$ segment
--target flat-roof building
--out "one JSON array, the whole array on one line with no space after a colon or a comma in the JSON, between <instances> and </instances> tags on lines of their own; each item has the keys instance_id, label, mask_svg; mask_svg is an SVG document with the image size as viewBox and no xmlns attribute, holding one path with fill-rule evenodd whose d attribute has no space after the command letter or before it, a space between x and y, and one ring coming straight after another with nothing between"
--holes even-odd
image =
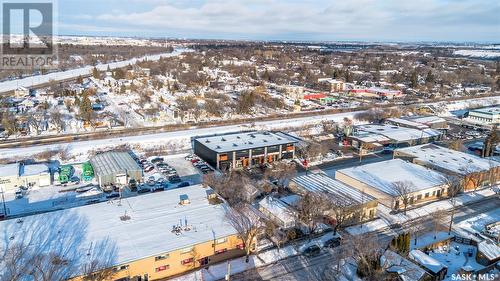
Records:
<instances>
[{"instance_id":1,"label":"flat-roof building","mask_svg":"<svg viewBox=\"0 0 500 281\"><path fill-rule=\"evenodd\" d=\"M366 125L362 125L356 126L354 134L349 137L353 147L360 148L362 144L366 143L377 146L384 146L403 147L432 142L439 140L442 136L442 132L434 129L424 128L424 125L419 124L423 129L418 129L387 124L368 124ZM414 124L414 122L403 120L406 122Z\"/></svg>"},{"instance_id":2,"label":"flat-roof building","mask_svg":"<svg viewBox=\"0 0 500 281\"><path fill-rule=\"evenodd\" d=\"M316 173L297 177L291 180L289 187L293 189L295 188L303 192L313 192L327 198L335 203L338 202L340 206L352 208L353 215L359 213L358 219L362 221L371 219L375 217L378 204L377 200L372 196L353 187L347 185L322 173ZM334 216L333 212L331 215Z\"/></svg>"},{"instance_id":3,"label":"flat-roof building","mask_svg":"<svg viewBox=\"0 0 500 281\"><path fill-rule=\"evenodd\" d=\"M126 152L105 152L96 155L89 160L94 170L95 176L98 181L100 186L115 185L125 185L129 183L130 179L134 179L137 181L141 181L143 176L143 171L136 161L132 158L130 154Z\"/></svg>"},{"instance_id":4,"label":"flat-roof building","mask_svg":"<svg viewBox=\"0 0 500 281\"><path fill-rule=\"evenodd\" d=\"M335 176L336 179L359 190L371 195L379 200L379 202L390 208L399 209L403 206L394 183L408 183L409 205L438 198L446 194L447 188L444 183L442 174L428 168L399 159L392 160L384 161L345 169L337 170Z\"/></svg>"},{"instance_id":5,"label":"flat-roof building","mask_svg":"<svg viewBox=\"0 0 500 281\"><path fill-rule=\"evenodd\" d=\"M21 186L29 188L30 187L40 187L49 186L51 183L51 175L49 167L45 164L34 164L12 163L13 164L0 165L0 191L9 192L13 192L17 190Z\"/></svg>"},{"instance_id":6,"label":"flat-roof building","mask_svg":"<svg viewBox=\"0 0 500 281\"><path fill-rule=\"evenodd\" d=\"M394 151L394 157L410 160L414 163L433 169L440 172L465 178L466 182L464 186L466 191L472 189L490 184L490 181L497 182L500 178L500 163L489 159L481 158L477 156L443 147L433 144L426 144L417 146L398 149Z\"/></svg>"},{"instance_id":7,"label":"flat-roof building","mask_svg":"<svg viewBox=\"0 0 500 281\"><path fill-rule=\"evenodd\" d=\"M112 280L155 280L165 278L185 272L201 266L205 266L244 254L241 240L237 238L237 232L225 218L227 205L216 200L210 200L213 195L212 189L195 185L188 187L112 201L25 217L20 220L8 220L0 222L0 248L4 249L10 245L29 243L31 249L59 255L69 261L68 268L72 266L79 268L87 264L88 257L94 257L108 268L114 270ZM63 276L62 280L78 276L78 272L72 276Z\"/></svg>"},{"instance_id":8,"label":"flat-roof building","mask_svg":"<svg viewBox=\"0 0 500 281\"><path fill-rule=\"evenodd\" d=\"M285 159L293 159L295 156L295 147L299 140L296 138L281 132L247 132L243 133L233 133L221 135L195 137L193 141L193 149L195 154L212 166L218 169L223 170L235 169L247 167L252 167Z\"/></svg>"},{"instance_id":9,"label":"flat-roof building","mask_svg":"<svg viewBox=\"0 0 500 281\"><path fill-rule=\"evenodd\" d=\"M493 107L489 107L471 110L468 115L466 119L466 121L483 125L491 125L500 124L500 106L497 106Z\"/></svg>"}]
</instances>

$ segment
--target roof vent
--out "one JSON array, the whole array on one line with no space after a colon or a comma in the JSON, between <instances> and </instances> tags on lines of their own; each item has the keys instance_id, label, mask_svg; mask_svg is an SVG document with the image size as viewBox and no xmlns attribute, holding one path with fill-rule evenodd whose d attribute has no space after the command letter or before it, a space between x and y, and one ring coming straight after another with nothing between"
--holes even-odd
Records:
<instances>
[{"instance_id":1,"label":"roof vent","mask_svg":"<svg viewBox=\"0 0 500 281\"><path fill-rule=\"evenodd\" d=\"M233 147L237 147L238 145L235 143L233 143Z\"/></svg>"},{"instance_id":2,"label":"roof vent","mask_svg":"<svg viewBox=\"0 0 500 281\"><path fill-rule=\"evenodd\" d=\"M265 139L263 139L263 142L267 143L268 141Z\"/></svg>"},{"instance_id":3,"label":"roof vent","mask_svg":"<svg viewBox=\"0 0 500 281\"><path fill-rule=\"evenodd\" d=\"M216 149L220 149L221 148L218 144L216 147Z\"/></svg>"},{"instance_id":4,"label":"roof vent","mask_svg":"<svg viewBox=\"0 0 500 281\"><path fill-rule=\"evenodd\" d=\"M206 143L210 143L210 142L207 138L205 142Z\"/></svg>"},{"instance_id":5,"label":"roof vent","mask_svg":"<svg viewBox=\"0 0 500 281\"><path fill-rule=\"evenodd\" d=\"M251 139L252 138L256 138L257 137L253 134L250 134Z\"/></svg>"},{"instance_id":6,"label":"roof vent","mask_svg":"<svg viewBox=\"0 0 500 281\"><path fill-rule=\"evenodd\" d=\"M178 204L182 205L186 205L190 204L190 202L189 198L187 194L184 194L180 195L180 203Z\"/></svg>"},{"instance_id":7,"label":"roof vent","mask_svg":"<svg viewBox=\"0 0 500 281\"><path fill-rule=\"evenodd\" d=\"M235 137L238 139L241 139L241 137L239 136Z\"/></svg>"},{"instance_id":8,"label":"roof vent","mask_svg":"<svg viewBox=\"0 0 500 281\"><path fill-rule=\"evenodd\" d=\"M248 144L252 145L253 143L254 142L248 141Z\"/></svg>"},{"instance_id":9,"label":"roof vent","mask_svg":"<svg viewBox=\"0 0 500 281\"><path fill-rule=\"evenodd\" d=\"M221 141L225 141L227 140L223 137L222 136Z\"/></svg>"}]
</instances>

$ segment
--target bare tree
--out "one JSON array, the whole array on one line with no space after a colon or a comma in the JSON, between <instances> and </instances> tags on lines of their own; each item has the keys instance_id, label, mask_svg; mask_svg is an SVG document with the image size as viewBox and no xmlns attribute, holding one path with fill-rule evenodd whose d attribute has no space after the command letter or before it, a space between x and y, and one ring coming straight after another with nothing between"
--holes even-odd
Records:
<instances>
[{"instance_id":1,"label":"bare tree","mask_svg":"<svg viewBox=\"0 0 500 281\"><path fill-rule=\"evenodd\" d=\"M320 196L316 194L311 192L307 192L304 196L302 196L297 206L297 215L299 220L307 227L309 239L312 235L316 230L319 225L323 220L325 214L327 203Z\"/></svg>"},{"instance_id":2,"label":"bare tree","mask_svg":"<svg viewBox=\"0 0 500 281\"><path fill-rule=\"evenodd\" d=\"M412 191L416 188L415 187L413 183L409 181L398 181L393 183L393 185L392 189L396 195L399 202L399 199L402 203L404 207L404 214L406 215L408 205L410 204L411 196Z\"/></svg>"},{"instance_id":3,"label":"bare tree","mask_svg":"<svg viewBox=\"0 0 500 281\"><path fill-rule=\"evenodd\" d=\"M455 175L444 175L440 178L442 183L447 189L447 194L448 200L452 206L450 213L450 220L448 230L448 234L451 234L453 223L454 216L456 211L457 199L458 195L464 191L465 179Z\"/></svg>"},{"instance_id":4,"label":"bare tree","mask_svg":"<svg viewBox=\"0 0 500 281\"><path fill-rule=\"evenodd\" d=\"M246 262L249 262L249 255L253 252L255 239L260 230L263 226L261 221L257 214L252 211L252 207L245 203L241 203L236 206L232 207L227 207L225 215L226 220L234 227L243 243L245 251L246 257Z\"/></svg>"},{"instance_id":5,"label":"bare tree","mask_svg":"<svg viewBox=\"0 0 500 281\"><path fill-rule=\"evenodd\" d=\"M443 230L443 224L447 218L448 216L447 212L444 210L440 209L433 213L431 218L433 231L434 233L434 239L437 239L437 233L442 230Z\"/></svg>"},{"instance_id":6,"label":"bare tree","mask_svg":"<svg viewBox=\"0 0 500 281\"><path fill-rule=\"evenodd\" d=\"M42 281L65 280L79 276L86 280L106 280L112 277L115 272L109 269L115 264L116 248L114 242L107 240L95 240L89 243L85 233L88 224L86 220L73 213L65 213L60 216L48 216L34 220L30 217L18 219L15 223L6 225L1 234L0 251L0 281L8 281L33 280ZM81 253L81 249L87 249L86 255Z\"/></svg>"},{"instance_id":7,"label":"bare tree","mask_svg":"<svg viewBox=\"0 0 500 281\"><path fill-rule=\"evenodd\" d=\"M271 178L277 181L279 187L286 187L286 184L287 186L289 180L293 178L296 174L297 173L295 165L291 163L281 162L277 162L273 164L273 166L265 171L265 175L267 178Z\"/></svg>"},{"instance_id":8,"label":"bare tree","mask_svg":"<svg viewBox=\"0 0 500 281\"><path fill-rule=\"evenodd\" d=\"M334 196L328 196L328 210L334 215L335 219L334 231L334 235L336 235L338 230L342 228L351 223L359 221L362 217L363 207L359 206L356 201L346 194L337 194Z\"/></svg>"}]
</instances>

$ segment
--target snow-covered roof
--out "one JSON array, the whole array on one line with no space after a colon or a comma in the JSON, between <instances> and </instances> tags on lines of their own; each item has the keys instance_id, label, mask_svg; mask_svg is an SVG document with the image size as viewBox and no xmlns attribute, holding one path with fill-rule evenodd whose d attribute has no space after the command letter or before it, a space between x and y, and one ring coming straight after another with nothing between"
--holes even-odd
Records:
<instances>
[{"instance_id":1,"label":"snow-covered roof","mask_svg":"<svg viewBox=\"0 0 500 281\"><path fill-rule=\"evenodd\" d=\"M429 127L428 126L417 122L405 119L399 118L388 118L386 121L398 124L405 126L421 129L425 129Z\"/></svg>"},{"instance_id":2,"label":"snow-covered roof","mask_svg":"<svg viewBox=\"0 0 500 281\"><path fill-rule=\"evenodd\" d=\"M270 132L248 132L244 133L237 133L214 136L197 138L199 143L216 152L224 152L257 148L269 146L289 144L298 142L298 140L286 134Z\"/></svg>"},{"instance_id":3,"label":"snow-covered roof","mask_svg":"<svg viewBox=\"0 0 500 281\"><path fill-rule=\"evenodd\" d=\"M407 119L412 121L415 122L428 125L430 124L441 123L445 122L447 121L443 118L437 116L431 115L433 116L416 116L408 118Z\"/></svg>"},{"instance_id":4,"label":"snow-covered roof","mask_svg":"<svg viewBox=\"0 0 500 281\"><path fill-rule=\"evenodd\" d=\"M31 176L38 175L46 173L49 173L49 167L45 164L31 164L27 165L21 165L21 170L20 168L19 175L22 176Z\"/></svg>"},{"instance_id":5,"label":"snow-covered roof","mask_svg":"<svg viewBox=\"0 0 500 281\"><path fill-rule=\"evenodd\" d=\"M142 170L135 160L131 157L129 153L125 152L105 152L96 155L90 159L90 161L96 174L100 176L103 175L108 175L116 173L123 173L127 171L133 171Z\"/></svg>"},{"instance_id":6,"label":"snow-covered roof","mask_svg":"<svg viewBox=\"0 0 500 281\"><path fill-rule=\"evenodd\" d=\"M362 125L356 126L356 130L382 135L394 141L399 142L404 142L414 140L418 140L422 138L436 137L442 134L441 132L433 129L425 129L421 130L410 128L391 125L368 124L366 125Z\"/></svg>"},{"instance_id":7,"label":"snow-covered roof","mask_svg":"<svg viewBox=\"0 0 500 281\"><path fill-rule=\"evenodd\" d=\"M17 176L19 175L20 168L20 164L18 163L14 163L10 164L2 165L0 167L0 177L4 177Z\"/></svg>"},{"instance_id":8,"label":"snow-covered roof","mask_svg":"<svg viewBox=\"0 0 500 281\"><path fill-rule=\"evenodd\" d=\"M442 264L442 263L426 254L419 250L413 250L409 252L409 257L425 268L434 273L440 272L443 268L447 267L446 266Z\"/></svg>"},{"instance_id":9,"label":"snow-covered roof","mask_svg":"<svg viewBox=\"0 0 500 281\"><path fill-rule=\"evenodd\" d=\"M40 247L44 252L57 251L63 248L68 258L79 259L86 256L89 252L101 250L96 248L105 240L109 246L116 249L113 259L113 265L119 265L140 259L170 252L175 250L188 248L198 244L233 235L238 233L225 218L225 209L229 207L225 203L213 205L207 200L207 194L211 189L202 187L202 185L194 185L184 188L121 199L121 204L118 200L24 217L21 223L16 219L0 221L0 248L4 248L7 243L24 242L29 241L33 247ZM188 197L190 204L180 205L180 197L185 195ZM173 232L173 226L180 226L180 232ZM47 226L41 233L38 226Z\"/></svg>"},{"instance_id":10,"label":"snow-covered roof","mask_svg":"<svg viewBox=\"0 0 500 281\"><path fill-rule=\"evenodd\" d=\"M398 149L395 151L417 158L417 160L423 162L429 166L433 166L450 171L457 174L466 175L473 172L478 172L487 171L494 167L500 166L499 162L489 160L470 154L446 148L433 144L425 144L422 145Z\"/></svg>"},{"instance_id":11,"label":"snow-covered roof","mask_svg":"<svg viewBox=\"0 0 500 281\"><path fill-rule=\"evenodd\" d=\"M382 268L389 272L397 273L404 281L419 281L427 274L425 270L420 267L416 264L396 253L390 250L386 250L384 254L381 256L380 261Z\"/></svg>"},{"instance_id":12,"label":"snow-covered roof","mask_svg":"<svg viewBox=\"0 0 500 281\"><path fill-rule=\"evenodd\" d=\"M375 200L373 197L354 188L344 184L337 180L333 179L322 173L312 174L297 177L292 180L293 182L307 190L312 192L325 193L332 196L336 198L345 198L345 200L354 201L358 204L360 204Z\"/></svg>"},{"instance_id":13,"label":"snow-covered roof","mask_svg":"<svg viewBox=\"0 0 500 281\"><path fill-rule=\"evenodd\" d=\"M394 189L394 182L409 182L414 183L410 189L413 192L424 190L443 185L443 176L439 173L425 167L399 159L390 160L369 164L338 170L338 172L348 176L392 196L397 196L397 193Z\"/></svg>"},{"instance_id":14,"label":"snow-covered roof","mask_svg":"<svg viewBox=\"0 0 500 281\"><path fill-rule=\"evenodd\" d=\"M489 107L477 109L471 110L469 114L472 113L478 113L490 115L500 115L500 106L497 106L493 107Z\"/></svg>"},{"instance_id":15,"label":"snow-covered roof","mask_svg":"<svg viewBox=\"0 0 500 281\"><path fill-rule=\"evenodd\" d=\"M281 200L274 198L270 196L267 196L258 203L260 207L266 210L274 216L278 218L283 222L286 224L290 223L294 223L295 221L294 211L283 202Z\"/></svg>"},{"instance_id":16,"label":"snow-covered roof","mask_svg":"<svg viewBox=\"0 0 500 281\"><path fill-rule=\"evenodd\" d=\"M352 138L354 138L360 141L368 143L383 142L388 142L391 140L390 139L382 135L366 132L357 132L356 135L353 135Z\"/></svg>"},{"instance_id":17,"label":"snow-covered roof","mask_svg":"<svg viewBox=\"0 0 500 281\"><path fill-rule=\"evenodd\" d=\"M489 240L485 240L477 244L478 250L481 253L487 258L490 260L495 260L499 258L500 258L500 247L496 244L493 242Z\"/></svg>"}]
</instances>

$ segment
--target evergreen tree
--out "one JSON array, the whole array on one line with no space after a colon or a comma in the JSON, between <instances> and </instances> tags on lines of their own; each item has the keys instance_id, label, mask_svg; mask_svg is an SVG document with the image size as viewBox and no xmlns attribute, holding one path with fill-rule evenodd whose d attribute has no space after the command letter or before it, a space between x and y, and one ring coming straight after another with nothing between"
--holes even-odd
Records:
<instances>
[{"instance_id":1,"label":"evergreen tree","mask_svg":"<svg viewBox=\"0 0 500 281\"><path fill-rule=\"evenodd\" d=\"M431 70L430 69L426 77L426 83L434 83L435 79L433 74Z\"/></svg>"},{"instance_id":2,"label":"evergreen tree","mask_svg":"<svg viewBox=\"0 0 500 281\"><path fill-rule=\"evenodd\" d=\"M100 79L100 75L98 70L95 66L92 71L92 76L96 79Z\"/></svg>"},{"instance_id":3,"label":"evergreen tree","mask_svg":"<svg viewBox=\"0 0 500 281\"><path fill-rule=\"evenodd\" d=\"M410 87L413 88L417 88L418 86L418 75L416 71L417 70L414 70L411 75L410 80Z\"/></svg>"}]
</instances>

